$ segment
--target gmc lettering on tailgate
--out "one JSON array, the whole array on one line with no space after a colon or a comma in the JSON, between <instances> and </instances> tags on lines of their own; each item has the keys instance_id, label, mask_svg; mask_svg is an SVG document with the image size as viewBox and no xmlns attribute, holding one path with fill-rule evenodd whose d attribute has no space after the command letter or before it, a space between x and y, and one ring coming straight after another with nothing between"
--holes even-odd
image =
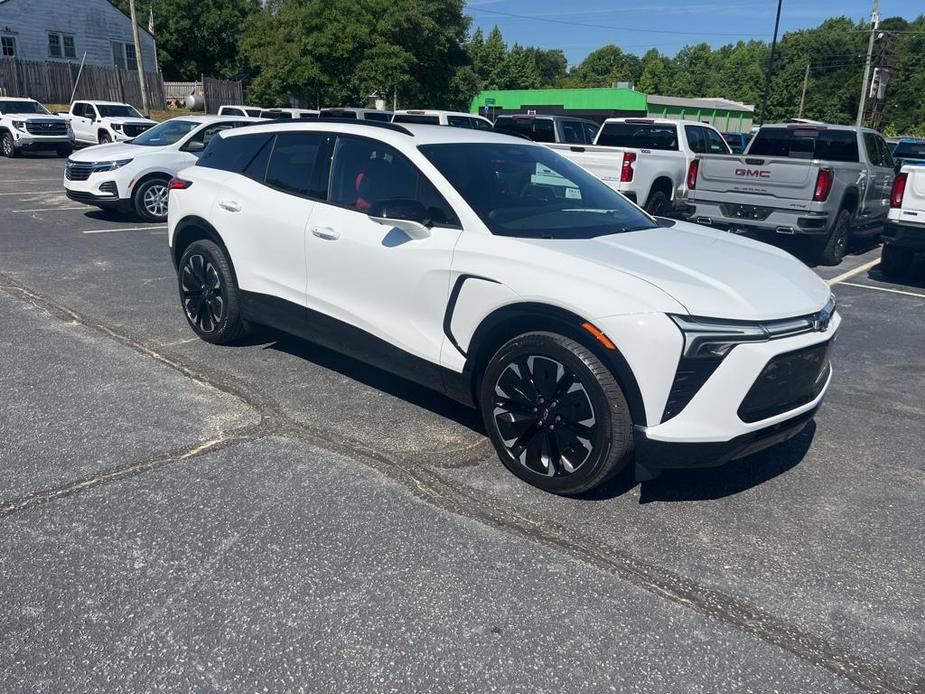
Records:
<instances>
[{"instance_id":1,"label":"gmc lettering on tailgate","mask_svg":"<svg viewBox=\"0 0 925 694\"><path fill-rule=\"evenodd\" d=\"M769 170L739 168L735 170L735 176L762 178L770 178L771 174Z\"/></svg>"}]
</instances>

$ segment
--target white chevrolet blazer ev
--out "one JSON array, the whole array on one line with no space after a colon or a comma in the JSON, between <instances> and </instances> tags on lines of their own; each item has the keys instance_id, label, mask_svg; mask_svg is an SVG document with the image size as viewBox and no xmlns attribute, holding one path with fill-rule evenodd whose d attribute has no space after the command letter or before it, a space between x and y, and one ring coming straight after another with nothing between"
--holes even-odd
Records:
<instances>
[{"instance_id":1,"label":"white chevrolet blazer ev","mask_svg":"<svg viewBox=\"0 0 925 694\"><path fill-rule=\"evenodd\" d=\"M286 330L429 386L480 409L487 432L505 466L529 483L558 494L578 494L601 484L633 462L637 479L650 479L664 468L717 465L795 436L811 420L831 380L830 349L840 322L828 285L792 256L771 246L692 224L652 218L592 175L547 147L499 133L424 125L291 121L230 130L216 135L197 163L170 180L169 245L177 268L180 300L190 326L202 339L218 344L237 340L255 323Z\"/></svg>"}]
</instances>

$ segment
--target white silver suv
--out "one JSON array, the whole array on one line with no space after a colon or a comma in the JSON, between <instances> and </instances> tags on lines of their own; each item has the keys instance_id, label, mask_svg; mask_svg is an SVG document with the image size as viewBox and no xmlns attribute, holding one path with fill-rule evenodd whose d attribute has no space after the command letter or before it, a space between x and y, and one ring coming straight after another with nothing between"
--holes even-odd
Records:
<instances>
[{"instance_id":1,"label":"white silver suv","mask_svg":"<svg viewBox=\"0 0 925 694\"><path fill-rule=\"evenodd\" d=\"M227 129L257 123L259 119L222 116L185 116L164 121L127 143L113 143L86 148L71 155L65 166L64 187L69 199L101 208L125 212L133 211L147 221L164 221L167 217L167 185L171 177L180 170L193 164L215 134Z\"/></svg>"},{"instance_id":2,"label":"white silver suv","mask_svg":"<svg viewBox=\"0 0 925 694\"><path fill-rule=\"evenodd\" d=\"M190 326L203 340L224 344L240 338L252 324L266 324L318 341L480 408L487 431L504 465L526 481L557 494L577 494L602 483L635 460L637 477L649 478L664 467L710 465L737 458L797 434L813 416L830 381L829 347L840 322L827 284L787 253L767 245L682 222L657 222L589 173L545 146L497 133L455 128L372 123L290 122L221 132L195 165L170 181L169 244L177 268L180 303Z\"/></svg>"},{"instance_id":3,"label":"white silver suv","mask_svg":"<svg viewBox=\"0 0 925 694\"><path fill-rule=\"evenodd\" d=\"M80 144L103 144L131 140L155 125L155 121L144 117L129 104L105 101L76 101L71 104L69 112L65 115L70 121L76 140Z\"/></svg>"},{"instance_id":4,"label":"white silver suv","mask_svg":"<svg viewBox=\"0 0 925 694\"><path fill-rule=\"evenodd\" d=\"M60 156L67 156L71 153L74 143L74 135L67 120L51 113L36 100L25 98L0 97L0 151L6 158L13 158L26 151L54 151Z\"/></svg>"}]
</instances>

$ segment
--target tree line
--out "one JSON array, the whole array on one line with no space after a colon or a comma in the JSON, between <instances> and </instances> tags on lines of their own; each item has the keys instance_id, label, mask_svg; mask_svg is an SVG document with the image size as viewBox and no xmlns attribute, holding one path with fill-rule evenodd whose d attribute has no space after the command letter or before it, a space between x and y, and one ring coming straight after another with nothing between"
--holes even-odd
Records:
<instances>
[{"instance_id":1,"label":"tree line","mask_svg":"<svg viewBox=\"0 0 925 694\"><path fill-rule=\"evenodd\" d=\"M248 98L256 103L283 105L296 98L302 105L365 104L372 94L403 107L441 107L467 110L473 96L483 89L523 89L547 87L603 87L626 81L645 93L687 97L720 97L760 105L770 48L767 42L754 40L731 43L715 48L704 42L686 46L672 56L653 48L639 56L610 43L591 52L578 64L570 67L563 51L507 43L497 26L486 34L480 28L470 32L471 19L464 14L464 0L265 0L137 0L140 15L153 7L160 65L166 79L192 79L202 74L247 80ZM807 82L802 116L830 122L852 123L856 115L870 24L836 16L813 28L785 33L778 43L766 120L781 121L797 116L805 77ZM874 50L874 64L891 67L891 78L880 118L887 133L925 133L925 17L913 19L891 18L881 21Z\"/></svg>"}]
</instances>

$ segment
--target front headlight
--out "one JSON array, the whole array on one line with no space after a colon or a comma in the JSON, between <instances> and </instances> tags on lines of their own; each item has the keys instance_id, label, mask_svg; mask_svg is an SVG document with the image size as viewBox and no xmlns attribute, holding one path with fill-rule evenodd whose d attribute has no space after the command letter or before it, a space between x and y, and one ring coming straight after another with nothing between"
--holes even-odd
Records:
<instances>
[{"instance_id":1,"label":"front headlight","mask_svg":"<svg viewBox=\"0 0 925 694\"><path fill-rule=\"evenodd\" d=\"M22 131L26 131L26 123L23 121L19 121L15 120L13 121L12 122L12 126L16 129Z\"/></svg>"},{"instance_id":2,"label":"front headlight","mask_svg":"<svg viewBox=\"0 0 925 694\"><path fill-rule=\"evenodd\" d=\"M684 336L684 344L683 357L690 358L722 359L735 345L747 342L766 341L771 337L763 324L721 320L669 314Z\"/></svg>"},{"instance_id":3,"label":"front headlight","mask_svg":"<svg viewBox=\"0 0 925 694\"><path fill-rule=\"evenodd\" d=\"M114 170L122 167L130 163L133 159L126 159L122 160L106 161L94 162L92 172L105 172Z\"/></svg>"}]
</instances>

